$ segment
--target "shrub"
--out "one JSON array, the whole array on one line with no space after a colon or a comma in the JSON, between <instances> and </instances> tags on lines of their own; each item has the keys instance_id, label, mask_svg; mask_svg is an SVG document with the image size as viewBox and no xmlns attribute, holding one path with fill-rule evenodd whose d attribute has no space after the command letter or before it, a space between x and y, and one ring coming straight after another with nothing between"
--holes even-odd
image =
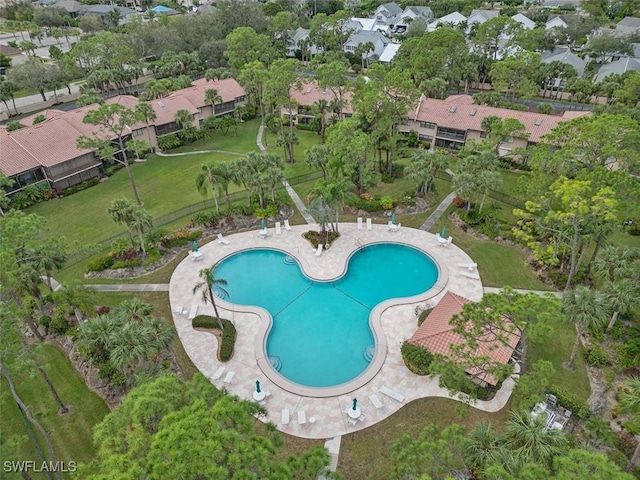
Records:
<instances>
[{"instance_id":1,"label":"shrub","mask_svg":"<svg viewBox=\"0 0 640 480\"><path fill-rule=\"evenodd\" d=\"M131 249L129 242L126 238L118 238L111 243L110 248L110 253L114 256L118 256L122 255L126 252Z\"/></svg>"},{"instance_id":2,"label":"shrub","mask_svg":"<svg viewBox=\"0 0 640 480\"><path fill-rule=\"evenodd\" d=\"M212 227L219 223L220 219L220 215L213 211L209 211L205 212L201 212L194 215L191 219L194 225L200 225L210 227Z\"/></svg>"},{"instance_id":3,"label":"shrub","mask_svg":"<svg viewBox=\"0 0 640 480\"><path fill-rule=\"evenodd\" d=\"M316 130L316 126L311 123L307 124L300 124L296 125L296 129L298 130L305 131L311 131L315 132Z\"/></svg>"},{"instance_id":4,"label":"shrub","mask_svg":"<svg viewBox=\"0 0 640 480\"><path fill-rule=\"evenodd\" d=\"M146 233L145 238L146 242L151 245L155 245L160 244L162 240L167 234L167 230L161 227L157 227L152 229Z\"/></svg>"},{"instance_id":5,"label":"shrub","mask_svg":"<svg viewBox=\"0 0 640 480\"><path fill-rule=\"evenodd\" d=\"M433 355L424 348L420 346L414 345L406 341L402 344L401 351L404 363L410 371L418 375L429 375L429 368L433 360Z\"/></svg>"},{"instance_id":6,"label":"shrub","mask_svg":"<svg viewBox=\"0 0 640 480\"><path fill-rule=\"evenodd\" d=\"M47 331L49 330L52 320L52 319L50 316L46 315L42 315L39 319L39 321L40 325L44 326Z\"/></svg>"},{"instance_id":7,"label":"shrub","mask_svg":"<svg viewBox=\"0 0 640 480\"><path fill-rule=\"evenodd\" d=\"M50 328L53 333L60 335L64 335L69 329L70 325L65 315L64 310L60 308L56 308L54 315L50 323Z\"/></svg>"},{"instance_id":8,"label":"shrub","mask_svg":"<svg viewBox=\"0 0 640 480\"><path fill-rule=\"evenodd\" d=\"M222 324L223 326L222 337L219 348L219 356L220 360L226 362L232 358L237 334L235 327L232 322L226 319L221 319ZM219 329L217 318L206 315L197 315L192 321L192 326L195 328Z\"/></svg>"},{"instance_id":9,"label":"shrub","mask_svg":"<svg viewBox=\"0 0 640 480\"><path fill-rule=\"evenodd\" d=\"M363 199L364 198L355 198L352 205L356 208L370 213L379 211L383 209L380 201Z\"/></svg>"},{"instance_id":10,"label":"shrub","mask_svg":"<svg viewBox=\"0 0 640 480\"><path fill-rule=\"evenodd\" d=\"M605 366L609 364L609 357L607 352L603 348L596 344L595 346L585 349L585 357L587 362L590 366L597 367L601 367Z\"/></svg>"},{"instance_id":11,"label":"shrub","mask_svg":"<svg viewBox=\"0 0 640 480\"><path fill-rule=\"evenodd\" d=\"M69 187L62 190L62 195L67 196L73 194L91 187L97 185L100 181L99 177L94 177L94 178Z\"/></svg>"},{"instance_id":12,"label":"shrub","mask_svg":"<svg viewBox=\"0 0 640 480\"><path fill-rule=\"evenodd\" d=\"M124 260L118 260L110 267L113 269L131 268L135 267L142 266L142 259L138 258L134 258L136 259Z\"/></svg>"},{"instance_id":13,"label":"shrub","mask_svg":"<svg viewBox=\"0 0 640 480\"><path fill-rule=\"evenodd\" d=\"M197 240L201 236L202 232L201 230L195 230L191 231L188 227L184 227L176 231L172 232L165 236L162 240L162 246L166 248L172 248L185 245L191 241Z\"/></svg>"},{"instance_id":14,"label":"shrub","mask_svg":"<svg viewBox=\"0 0 640 480\"><path fill-rule=\"evenodd\" d=\"M86 270L89 272L97 272L105 270L111 268L115 261L115 257L113 256L106 255L90 261L87 264Z\"/></svg>"},{"instance_id":15,"label":"shrub","mask_svg":"<svg viewBox=\"0 0 640 480\"><path fill-rule=\"evenodd\" d=\"M389 196L383 196L380 200L380 204L382 208L386 210L390 210L393 206L394 202L393 198Z\"/></svg>"},{"instance_id":16,"label":"shrub","mask_svg":"<svg viewBox=\"0 0 640 480\"><path fill-rule=\"evenodd\" d=\"M179 147L181 143L179 138L174 134L169 134L158 138L158 148L163 151L170 150Z\"/></svg>"},{"instance_id":17,"label":"shrub","mask_svg":"<svg viewBox=\"0 0 640 480\"><path fill-rule=\"evenodd\" d=\"M580 399L574 394L568 391L564 387L556 386L550 386L550 392L557 397L558 404L570 411L579 418L585 418L588 413L588 406L585 400Z\"/></svg>"},{"instance_id":18,"label":"shrub","mask_svg":"<svg viewBox=\"0 0 640 480\"><path fill-rule=\"evenodd\" d=\"M462 208L466 207L468 201L458 196L456 196L453 200L453 204L458 208Z\"/></svg>"}]
</instances>

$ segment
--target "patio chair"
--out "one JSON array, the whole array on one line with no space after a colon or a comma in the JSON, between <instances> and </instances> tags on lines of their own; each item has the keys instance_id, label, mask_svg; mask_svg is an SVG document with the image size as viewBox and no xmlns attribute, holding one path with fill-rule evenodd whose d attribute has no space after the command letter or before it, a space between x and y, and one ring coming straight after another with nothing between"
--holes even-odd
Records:
<instances>
[{"instance_id":1,"label":"patio chair","mask_svg":"<svg viewBox=\"0 0 640 480\"><path fill-rule=\"evenodd\" d=\"M275 231L276 235L280 235L282 233L281 226L281 222L276 222L275 225Z\"/></svg>"},{"instance_id":2,"label":"patio chair","mask_svg":"<svg viewBox=\"0 0 640 480\"><path fill-rule=\"evenodd\" d=\"M265 239L269 236L268 230L265 228L260 230L259 235L260 238Z\"/></svg>"},{"instance_id":3,"label":"patio chair","mask_svg":"<svg viewBox=\"0 0 640 480\"><path fill-rule=\"evenodd\" d=\"M303 425L307 423L306 416L306 412L303 410L298 410L298 423L301 425Z\"/></svg>"},{"instance_id":4,"label":"patio chair","mask_svg":"<svg viewBox=\"0 0 640 480\"><path fill-rule=\"evenodd\" d=\"M358 217L357 220L357 228L358 230L362 230L363 228L363 219L362 217Z\"/></svg>"},{"instance_id":5,"label":"patio chair","mask_svg":"<svg viewBox=\"0 0 640 480\"><path fill-rule=\"evenodd\" d=\"M369 399L376 409L380 409L383 408L383 405L377 395L373 394L369 396Z\"/></svg>"},{"instance_id":6,"label":"patio chair","mask_svg":"<svg viewBox=\"0 0 640 480\"><path fill-rule=\"evenodd\" d=\"M226 370L226 367L222 366L220 366L216 371L211 378L214 380L216 380L220 379Z\"/></svg>"},{"instance_id":7,"label":"patio chair","mask_svg":"<svg viewBox=\"0 0 640 480\"><path fill-rule=\"evenodd\" d=\"M476 280L479 280L480 278L480 277L477 273L465 271L463 271L458 273L462 276Z\"/></svg>"},{"instance_id":8,"label":"patio chair","mask_svg":"<svg viewBox=\"0 0 640 480\"><path fill-rule=\"evenodd\" d=\"M283 409L281 412L281 424L284 426L289 424L290 420L290 413L289 409Z\"/></svg>"},{"instance_id":9,"label":"patio chair","mask_svg":"<svg viewBox=\"0 0 640 480\"><path fill-rule=\"evenodd\" d=\"M220 244L228 245L231 242L225 238L224 237L222 233L217 234L217 236L218 240L216 241Z\"/></svg>"},{"instance_id":10,"label":"patio chair","mask_svg":"<svg viewBox=\"0 0 640 480\"><path fill-rule=\"evenodd\" d=\"M174 309L174 313L178 315L181 315L183 312L183 306L181 305L177 305Z\"/></svg>"},{"instance_id":11,"label":"patio chair","mask_svg":"<svg viewBox=\"0 0 640 480\"><path fill-rule=\"evenodd\" d=\"M285 230L290 231L291 229L291 225L290 227L289 221L290 220L286 219L285 218L284 223Z\"/></svg>"},{"instance_id":12,"label":"patio chair","mask_svg":"<svg viewBox=\"0 0 640 480\"><path fill-rule=\"evenodd\" d=\"M366 230L372 230L372 222L371 218L367 218L366 221Z\"/></svg>"},{"instance_id":13,"label":"patio chair","mask_svg":"<svg viewBox=\"0 0 640 480\"><path fill-rule=\"evenodd\" d=\"M192 320L197 316L198 310L198 306L199 305L196 304L192 305L188 315L188 319L191 320Z\"/></svg>"},{"instance_id":14,"label":"patio chair","mask_svg":"<svg viewBox=\"0 0 640 480\"><path fill-rule=\"evenodd\" d=\"M231 371L229 372L228 372L223 381L226 384L230 384L234 378L235 372Z\"/></svg>"},{"instance_id":15,"label":"patio chair","mask_svg":"<svg viewBox=\"0 0 640 480\"><path fill-rule=\"evenodd\" d=\"M457 266L461 268L465 268L469 270L473 270L477 268L477 263L472 262L470 263L458 263Z\"/></svg>"},{"instance_id":16,"label":"patio chair","mask_svg":"<svg viewBox=\"0 0 640 480\"><path fill-rule=\"evenodd\" d=\"M324 247L323 244L319 243L315 253L316 258L317 257L318 257L322 254L323 248Z\"/></svg>"},{"instance_id":17,"label":"patio chair","mask_svg":"<svg viewBox=\"0 0 640 480\"><path fill-rule=\"evenodd\" d=\"M384 386L380 388L380 392L401 403L404 403L405 399L405 397L401 394L397 392L386 386Z\"/></svg>"}]
</instances>

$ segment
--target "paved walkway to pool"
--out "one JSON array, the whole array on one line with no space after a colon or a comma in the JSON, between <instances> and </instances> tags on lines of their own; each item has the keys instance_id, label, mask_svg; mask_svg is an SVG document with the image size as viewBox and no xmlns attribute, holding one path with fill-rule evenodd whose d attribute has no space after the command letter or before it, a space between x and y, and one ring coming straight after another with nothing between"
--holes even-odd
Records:
<instances>
[{"instance_id":1,"label":"paved walkway to pool","mask_svg":"<svg viewBox=\"0 0 640 480\"><path fill-rule=\"evenodd\" d=\"M437 379L414 375L405 367L400 354L400 347L403 341L411 336L417 327L415 310L417 306L428 307L436 304L447 289L473 300L479 300L484 292L481 282L462 275L465 270L456 264L469 263L472 259L454 244L443 247L439 246L435 235L417 229L403 228L398 232L389 232L386 225L374 225L371 231L357 229L355 224L340 224L341 238L319 257L314 256L315 251L301 235L309 229L308 225L295 226L277 236L271 227L269 238L260 239L256 230L228 236L229 244L210 243L201 247L203 258L195 261L188 257L176 267L170 283L169 294L173 317L179 337L192 361L205 376L211 379L220 366L226 367L226 372L233 371L235 375L230 383L223 383L224 375L212 381L215 385L243 398L251 399L255 388L255 381L260 380L263 388L272 391L266 402L268 416L264 419L275 423L282 432L306 438L326 439L365 428L395 413L407 402L424 397L450 397L449 391L439 387ZM204 303L200 295L192 295L193 286L199 282L198 272L232 253L246 249L259 247L276 248L296 257L307 274L313 278L330 279L342 274L349 255L361 245L384 241L398 242L418 247L431 255L439 264L446 282L442 291L430 300L412 304L390 306L381 313L380 320L388 348L383 364L372 380L347 394L321 398L293 394L270 381L258 365L258 358L263 357L261 338L257 338L270 322L269 317L262 309L242 307L242 311L221 299L218 303L222 315L235 323L238 333L234 356L230 361L222 364L217 360L217 341L213 335L193 329L187 314L196 306L199 313L214 315L212 306ZM510 396L514 385L514 379L506 379L502 388L491 401L476 401L472 406L493 413L503 408ZM353 398L357 398L366 418L353 426L348 423L345 409L349 407ZM380 388L385 386L403 395L406 401L402 403L381 393ZM281 411L289 409L290 421L287 425L281 425ZM376 394L383 404L382 408L376 408L368 397ZM304 411L307 422L300 425L298 413ZM254 278L255 284L259 289L260 279ZM316 422L309 421L312 416Z\"/></svg>"}]
</instances>

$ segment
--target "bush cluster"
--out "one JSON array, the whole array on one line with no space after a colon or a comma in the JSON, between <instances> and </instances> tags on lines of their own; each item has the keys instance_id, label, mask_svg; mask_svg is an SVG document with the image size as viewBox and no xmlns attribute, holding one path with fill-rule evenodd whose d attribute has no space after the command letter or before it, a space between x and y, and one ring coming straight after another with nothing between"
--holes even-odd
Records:
<instances>
[{"instance_id":1,"label":"bush cluster","mask_svg":"<svg viewBox=\"0 0 640 480\"><path fill-rule=\"evenodd\" d=\"M406 341L402 344L401 351L402 357L405 364L410 371L418 375L429 375L429 368L433 360L433 355L424 348L420 346L412 344Z\"/></svg>"},{"instance_id":2,"label":"bush cluster","mask_svg":"<svg viewBox=\"0 0 640 480\"><path fill-rule=\"evenodd\" d=\"M40 183L38 184L33 184L26 187L21 191L11 196L11 201L10 203L13 208L19 209L23 209L53 197L53 192L48 183Z\"/></svg>"},{"instance_id":3,"label":"bush cluster","mask_svg":"<svg viewBox=\"0 0 640 480\"><path fill-rule=\"evenodd\" d=\"M108 178L109 177L113 176L116 172L124 168L124 165L120 164L121 163L117 163L115 164L110 166L105 169L105 174Z\"/></svg>"},{"instance_id":4,"label":"bush cluster","mask_svg":"<svg viewBox=\"0 0 640 480\"><path fill-rule=\"evenodd\" d=\"M220 220L220 215L213 211L208 211L204 212L201 212L194 215L191 220L194 225L198 225L208 227L212 227L218 224Z\"/></svg>"},{"instance_id":5,"label":"bush cluster","mask_svg":"<svg viewBox=\"0 0 640 480\"><path fill-rule=\"evenodd\" d=\"M223 327L221 343L219 349L219 356L221 361L225 362L231 359L233 355L237 333L236 329L232 322L226 319L221 319ZM195 328L199 328L218 329L218 322L216 318L208 315L197 315L192 321L192 326Z\"/></svg>"},{"instance_id":6,"label":"bush cluster","mask_svg":"<svg viewBox=\"0 0 640 480\"><path fill-rule=\"evenodd\" d=\"M596 345L585 349L585 357L588 364L593 367L602 367L607 365L610 363L608 354L600 345Z\"/></svg>"},{"instance_id":7,"label":"bush cluster","mask_svg":"<svg viewBox=\"0 0 640 480\"><path fill-rule=\"evenodd\" d=\"M184 227L176 231L170 233L161 239L161 245L165 248L172 248L184 245L188 243L197 240L201 236L202 232L201 230L190 230L189 227Z\"/></svg>"},{"instance_id":8,"label":"bush cluster","mask_svg":"<svg viewBox=\"0 0 640 480\"><path fill-rule=\"evenodd\" d=\"M99 177L95 177L91 179L69 187L62 190L62 195L65 196L73 194L91 187L97 185L100 181Z\"/></svg>"},{"instance_id":9,"label":"bush cluster","mask_svg":"<svg viewBox=\"0 0 640 480\"><path fill-rule=\"evenodd\" d=\"M556 386L550 386L550 392L557 397L558 403L560 405L566 409L571 411L573 415L575 415L580 418L585 418L588 413L588 406L585 400L579 399L574 393L567 391L564 387Z\"/></svg>"}]
</instances>

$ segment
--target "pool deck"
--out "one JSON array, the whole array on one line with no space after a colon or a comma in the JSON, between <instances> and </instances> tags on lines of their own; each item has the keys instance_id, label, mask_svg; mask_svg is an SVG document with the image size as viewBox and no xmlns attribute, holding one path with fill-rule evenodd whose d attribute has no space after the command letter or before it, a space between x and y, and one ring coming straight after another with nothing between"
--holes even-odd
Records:
<instances>
[{"instance_id":1,"label":"pool deck","mask_svg":"<svg viewBox=\"0 0 640 480\"><path fill-rule=\"evenodd\" d=\"M176 329L187 353L197 368L217 386L251 401L257 379L261 381L261 388L271 392L264 403L269 415L261 420L274 422L282 432L305 438L324 439L360 430L378 422L398 411L406 403L422 397L452 397L447 390L439 387L436 378L415 375L406 368L400 354L400 345L413 334L417 327L415 310L419 305L423 308L434 306L446 291L450 290L472 300L479 300L483 294L481 281L464 276L468 271L456 264L473 262L467 254L453 244L441 248L435 235L421 230L402 227L399 232L389 232L386 225L373 224L373 230L358 229L354 224L339 224L341 236L329 249L318 256L301 234L310 229L309 225L292 226L290 232L283 228L280 236L271 227L267 239L260 238L257 230L227 236L229 244L219 244L216 240L201 247L202 258L196 261L188 257L176 267L170 282L169 295ZM217 359L217 339L211 334L194 330L188 317L193 306L198 305L198 314L214 315L213 307L203 302L200 294L192 294L193 286L200 281L198 275L200 269L208 267L235 252L253 248L272 248L284 251L298 260L306 275L317 280L329 280L343 275L349 255L362 246L381 242L395 242L413 246L429 254L439 266L440 276L436 286L427 293L408 300L384 302L372 311L372 325L377 321L384 344L365 373L345 387L315 395L315 389L294 388L273 371L264 357L264 334L272 320L265 310L259 308L237 307L223 300L217 301L220 314L234 322L238 333L234 355L230 362L220 363ZM473 407L490 412L499 411L507 403L515 382L509 377L491 401L474 401ZM356 397L365 419L351 425L345 411L351 404ZM382 393L379 389L387 387L405 397L403 403ZM289 409L290 423L281 426L281 411ZM226 367L225 373L216 380L211 379L220 366ZM383 405L377 409L369 399L375 394ZM227 372L236 372L230 384L223 381ZM299 424L299 414L304 410L306 423ZM255 278L257 289L261 279ZM175 313L181 305L183 313Z\"/></svg>"}]
</instances>

